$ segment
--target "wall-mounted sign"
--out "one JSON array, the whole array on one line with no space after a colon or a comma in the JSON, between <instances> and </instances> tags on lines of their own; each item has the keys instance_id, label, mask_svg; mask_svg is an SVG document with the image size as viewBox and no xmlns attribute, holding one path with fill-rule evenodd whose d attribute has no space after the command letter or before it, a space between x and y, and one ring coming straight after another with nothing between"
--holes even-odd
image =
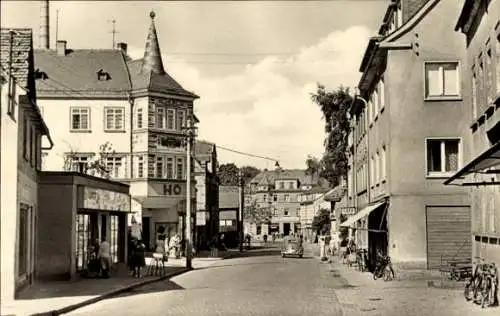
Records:
<instances>
[{"instance_id":1,"label":"wall-mounted sign","mask_svg":"<svg viewBox=\"0 0 500 316\"><path fill-rule=\"evenodd\" d=\"M87 187L83 187L83 201L82 206L83 208L99 210L117 211L130 212L130 198L128 194L121 193L102 189L98 189Z\"/></svg>"},{"instance_id":2,"label":"wall-mounted sign","mask_svg":"<svg viewBox=\"0 0 500 316\"><path fill-rule=\"evenodd\" d=\"M182 197L186 197L186 182L158 182L154 183L150 183L148 191L150 196L163 196ZM191 184L191 191L192 197L195 197L196 192L195 183Z\"/></svg>"},{"instance_id":3,"label":"wall-mounted sign","mask_svg":"<svg viewBox=\"0 0 500 316\"><path fill-rule=\"evenodd\" d=\"M351 216L349 215L354 215L356 212L356 208L354 207L343 207L339 210L341 210L341 214L344 215Z\"/></svg>"},{"instance_id":4,"label":"wall-mounted sign","mask_svg":"<svg viewBox=\"0 0 500 316\"><path fill-rule=\"evenodd\" d=\"M205 226L206 224L206 212L204 211L200 212L197 212L196 215L196 225L199 226Z\"/></svg>"}]
</instances>

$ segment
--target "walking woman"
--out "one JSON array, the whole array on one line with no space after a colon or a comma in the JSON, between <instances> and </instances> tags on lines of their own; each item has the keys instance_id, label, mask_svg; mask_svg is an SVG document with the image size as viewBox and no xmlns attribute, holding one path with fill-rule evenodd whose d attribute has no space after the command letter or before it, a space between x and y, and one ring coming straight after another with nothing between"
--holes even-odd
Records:
<instances>
[{"instance_id":1,"label":"walking woman","mask_svg":"<svg viewBox=\"0 0 500 316\"><path fill-rule=\"evenodd\" d=\"M134 273L133 275L139 278L141 277L141 272L142 268L146 265L145 260L145 254L146 248L142 240L139 240L136 245L134 253L133 265L134 267Z\"/></svg>"}]
</instances>

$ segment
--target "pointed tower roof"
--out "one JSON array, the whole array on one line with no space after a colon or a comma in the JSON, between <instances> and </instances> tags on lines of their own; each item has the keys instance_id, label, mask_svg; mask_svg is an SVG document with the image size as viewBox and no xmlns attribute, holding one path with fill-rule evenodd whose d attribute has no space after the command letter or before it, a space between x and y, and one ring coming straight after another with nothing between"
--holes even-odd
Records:
<instances>
[{"instance_id":1,"label":"pointed tower roof","mask_svg":"<svg viewBox=\"0 0 500 316\"><path fill-rule=\"evenodd\" d=\"M165 73L161 56L158 39L154 22L155 14L154 11L150 11L151 23L148 34L146 42L145 50L142 64L141 73L147 73L152 72L159 75L164 75Z\"/></svg>"}]
</instances>

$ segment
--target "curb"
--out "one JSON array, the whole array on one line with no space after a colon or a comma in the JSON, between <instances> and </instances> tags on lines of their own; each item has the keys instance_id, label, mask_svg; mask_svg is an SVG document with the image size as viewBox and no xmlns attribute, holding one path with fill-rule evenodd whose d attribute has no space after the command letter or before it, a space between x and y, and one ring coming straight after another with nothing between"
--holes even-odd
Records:
<instances>
[{"instance_id":1,"label":"curb","mask_svg":"<svg viewBox=\"0 0 500 316\"><path fill-rule=\"evenodd\" d=\"M98 302L102 300L110 298L129 291L136 288L153 283L165 280L182 274L190 271L194 269L183 268L178 271L167 273L166 275L149 280L141 281L135 283L118 289L109 291L103 294L93 298L74 304L55 310L50 311L41 313L31 314L31 316L54 316L68 313L75 310Z\"/></svg>"}]
</instances>

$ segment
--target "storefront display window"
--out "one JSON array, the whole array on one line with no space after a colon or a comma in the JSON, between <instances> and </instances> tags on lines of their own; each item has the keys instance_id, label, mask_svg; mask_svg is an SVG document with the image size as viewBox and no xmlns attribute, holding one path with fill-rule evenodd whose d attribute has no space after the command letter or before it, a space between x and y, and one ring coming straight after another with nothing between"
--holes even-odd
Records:
<instances>
[{"instance_id":1,"label":"storefront display window","mask_svg":"<svg viewBox=\"0 0 500 316\"><path fill-rule=\"evenodd\" d=\"M77 254L76 267L78 271L85 269L87 264L89 252L88 254L89 242L91 238L90 229L90 215L86 214L78 214L77 217L76 229L76 233L77 239L76 237L77 246L76 244Z\"/></svg>"},{"instance_id":2,"label":"storefront display window","mask_svg":"<svg viewBox=\"0 0 500 316\"><path fill-rule=\"evenodd\" d=\"M119 216L115 215L110 215L110 240L109 240L111 248L111 256L113 264L118 262L118 256L119 234Z\"/></svg>"}]
</instances>

